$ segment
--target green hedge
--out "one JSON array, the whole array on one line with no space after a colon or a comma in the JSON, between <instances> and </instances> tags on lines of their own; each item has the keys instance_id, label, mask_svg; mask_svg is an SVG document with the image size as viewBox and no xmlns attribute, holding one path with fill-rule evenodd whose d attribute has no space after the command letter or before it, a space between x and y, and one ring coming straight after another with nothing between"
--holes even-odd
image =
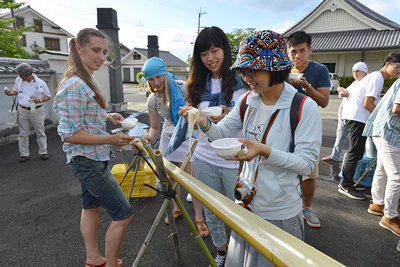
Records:
<instances>
[{"instance_id":1,"label":"green hedge","mask_svg":"<svg viewBox=\"0 0 400 267\"><path fill-rule=\"evenodd\" d=\"M346 88L351 85L351 84L354 80L354 78L352 77L339 77L340 81L340 87L342 87ZM398 78L390 78L386 80L385 80L382 92L382 94L386 93L386 92L397 79Z\"/></svg>"}]
</instances>

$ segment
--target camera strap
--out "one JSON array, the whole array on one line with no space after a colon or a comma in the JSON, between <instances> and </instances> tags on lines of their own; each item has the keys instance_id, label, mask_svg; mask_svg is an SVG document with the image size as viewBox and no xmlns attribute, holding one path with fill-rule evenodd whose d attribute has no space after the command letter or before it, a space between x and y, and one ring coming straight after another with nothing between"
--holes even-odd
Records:
<instances>
[{"instance_id":1,"label":"camera strap","mask_svg":"<svg viewBox=\"0 0 400 267\"><path fill-rule=\"evenodd\" d=\"M261 143L265 144L266 142L266 138L276 118L279 111L279 108L271 117L267 126L265 130L262 138ZM255 185L258 174L259 164L261 159L261 155L259 155L257 167L255 174L253 185L252 190L251 188L250 196L254 196L256 194ZM238 175L238 180L240 175L243 163L242 161L239 166ZM250 110L249 113L251 112Z\"/></svg>"}]
</instances>

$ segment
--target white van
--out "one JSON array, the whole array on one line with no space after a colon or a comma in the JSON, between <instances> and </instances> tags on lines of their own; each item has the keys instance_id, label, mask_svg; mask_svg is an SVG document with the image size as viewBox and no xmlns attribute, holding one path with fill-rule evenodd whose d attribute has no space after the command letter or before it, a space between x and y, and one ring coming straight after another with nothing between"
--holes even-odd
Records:
<instances>
[{"instance_id":1,"label":"white van","mask_svg":"<svg viewBox=\"0 0 400 267\"><path fill-rule=\"evenodd\" d=\"M334 73L329 73L330 77L330 78L331 83L330 94L336 94L338 91L337 90L339 86L339 82L340 80L336 74Z\"/></svg>"}]
</instances>

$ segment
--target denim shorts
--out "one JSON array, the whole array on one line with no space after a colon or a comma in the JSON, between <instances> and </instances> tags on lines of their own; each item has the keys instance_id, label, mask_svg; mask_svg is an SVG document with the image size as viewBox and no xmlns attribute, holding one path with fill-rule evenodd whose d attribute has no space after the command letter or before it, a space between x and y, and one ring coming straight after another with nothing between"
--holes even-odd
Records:
<instances>
[{"instance_id":1,"label":"denim shorts","mask_svg":"<svg viewBox=\"0 0 400 267\"><path fill-rule=\"evenodd\" d=\"M132 207L125 196L121 188L109 169L107 161L95 161L82 156L74 156L68 164L71 171L81 184L82 190L81 200L83 209L88 209L95 208L102 206L107 210L113 221L118 221L123 220L133 215L133 211Z\"/></svg>"}]
</instances>

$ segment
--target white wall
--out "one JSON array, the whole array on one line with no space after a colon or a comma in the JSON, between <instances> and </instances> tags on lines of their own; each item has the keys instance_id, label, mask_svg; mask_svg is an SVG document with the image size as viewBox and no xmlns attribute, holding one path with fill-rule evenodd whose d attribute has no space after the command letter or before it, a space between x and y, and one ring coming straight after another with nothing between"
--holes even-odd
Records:
<instances>
[{"instance_id":1,"label":"white wall","mask_svg":"<svg viewBox=\"0 0 400 267\"><path fill-rule=\"evenodd\" d=\"M68 36L65 35L62 31L57 29L53 29L49 23L43 20L32 12L28 10L27 12L21 13L16 13L15 17L23 17L25 22L25 26L27 26L34 23L34 19L37 20L41 20L43 25L42 28L43 32L28 32L25 34L26 38L26 47L23 48L29 53L33 52L30 47L30 46L34 44L34 40L39 47L45 47L45 43L44 38L52 38L60 40L60 52L68 52L68 45L67 40Z\"/></svg>"},{"instance_id":2,"label":"white wall","mask_svg":"<svg viewBox=\"0 0 400 267\"><path fill-rule=\"evenodd\" d=\"M336 52L312 53L308 59L320 63L336 63L336 69L335 71L338 76L351 77L352 75L352 66L356 63L362 61L362 53L357 51L358 52ZM370 72L377 71L381 69L385 60L387 56L390 52L400 52L400 48L396 50L383 50L367 51L365 52L364 61L367 65Z\"/></svg>"}]
</instances>

